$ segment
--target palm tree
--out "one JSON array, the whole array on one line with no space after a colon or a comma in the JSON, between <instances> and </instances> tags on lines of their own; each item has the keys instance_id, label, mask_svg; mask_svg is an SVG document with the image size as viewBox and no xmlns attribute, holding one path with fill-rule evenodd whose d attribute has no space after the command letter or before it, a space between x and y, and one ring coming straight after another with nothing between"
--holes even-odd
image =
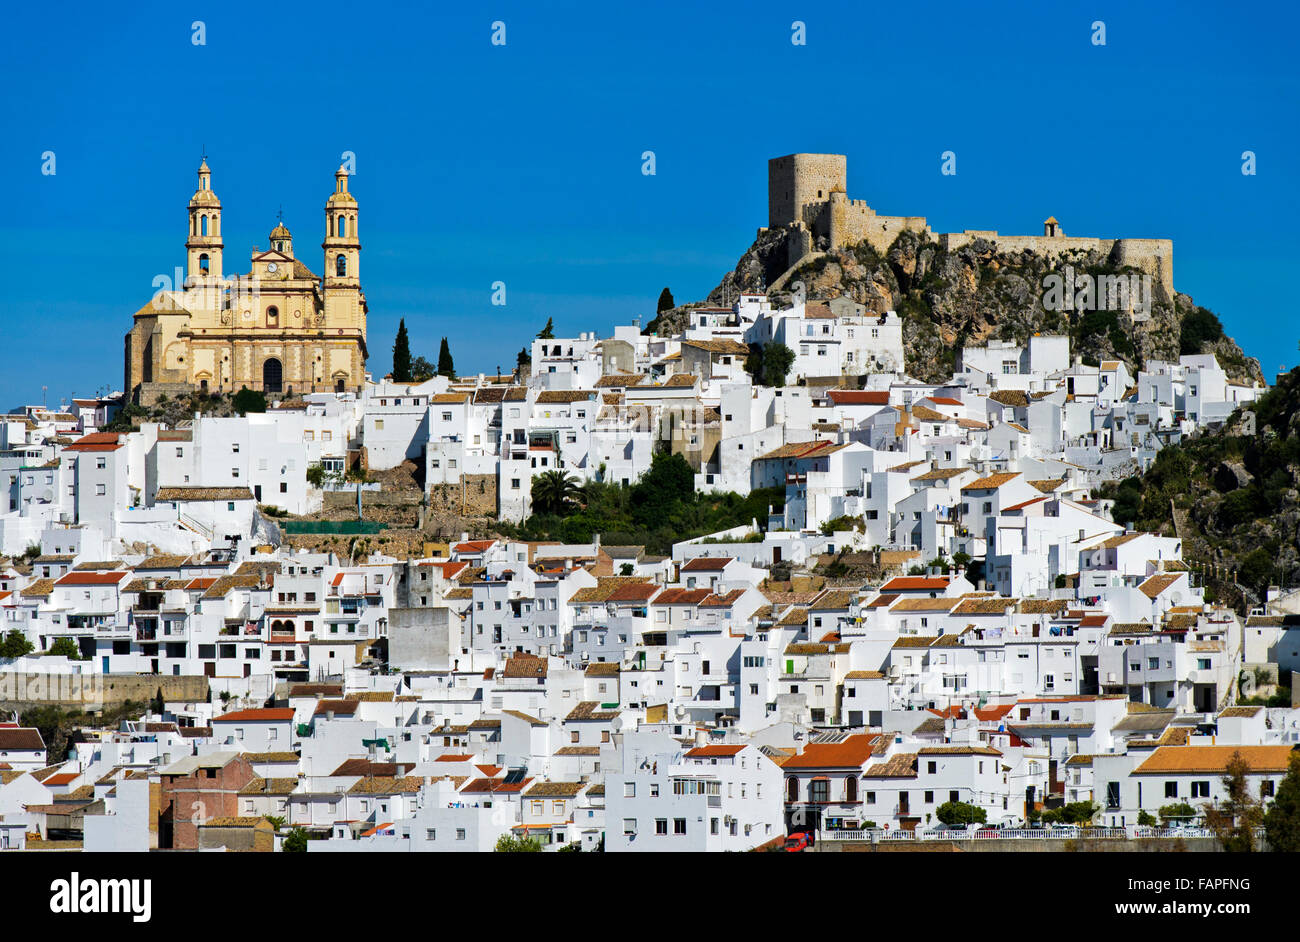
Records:
<instances>
[{"instance_id":1,"label":"palm tree","mask_svg":"<svg viewBox=\"0 0 1300 942\"><path fill-rule=\"evenodd\" d=\"M581 486L576 479L559 470L545 471L533 478L531 492L533 512L537 514L551 514L560 515L564 513L580 500L583 492Z\"/></svg>"}]
</instances>

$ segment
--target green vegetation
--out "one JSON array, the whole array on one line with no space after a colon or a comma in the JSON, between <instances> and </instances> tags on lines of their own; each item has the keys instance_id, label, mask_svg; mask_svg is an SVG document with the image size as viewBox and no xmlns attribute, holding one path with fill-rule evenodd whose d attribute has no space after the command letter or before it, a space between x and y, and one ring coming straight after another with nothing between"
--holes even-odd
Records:
<instances>
[{"instance_id":1,"label":"green vegetation","mask_svg":"<svg viewBox=\"0 0 1300 942\"><path fill-rule=\"evenodd\" d=\"M1221 322L1213 312L1197 305L1182 320L1179 341L1180 355L1191 355L1200 353L1205 344L1219 341L1225 337Z\"/></svg>"},{"instance_id":2,"label":"green vegetation","mask_svg":"<svg viewBox=\"0 0 1300 942\"><path fill-rule=\"evenodd\" d=\"M1263 822L1269 845L1274 852L1300 852L1300 752L1293 750L1290 756L1288 771L1277 790L1268 812L1264 815Z\"/></svg>"},{"instance_id":3,"label":"green vegetation","mask_svg":"<svg viewBox=\"0 0 1300 942\"><path fill-rule=\"evenodd\" d=\"M441 339L437 368L438 375L453 379L455 378L454 362L450 352L447 337Z\"/></svg>"},{"instance_id":4,"label":"green vegetation","mask_svg":"<svg viewBox=\"0 0 1300 942\"><path fill-rule=\"evenodd\" d=\"M501 834L495 846L495 852L508 853L517 853L521 852L534 853L542 851L542 844L536 839L524 837L516 837L510 834Z\"/></svg>"},{"instance_id":5,"label":"green vegetation","mask_svg":"<svg viewBox=\"0 0 1300 942\"><path fill-rule=\"evenodd\" d=\"M282 848L283 852L306 852L309 836L305 829L296 826L283 841Z\"/></svg>"},{"instance_id":6,"label":"green vegetation","mask_svg":"<svg viewBox=\"0 0 1300 942\"><path fill-rule=\"evenodd\" d=\"M244 386L234 397L232 403L233 407L241 416L253 413L265 413L267 406L267 401L264 392L251 390Z\"/></svg>"},{"instance_id":7,"label":"green vegetation","mask_svg":"<svg viewBox=\"0 0 1300 942\"><path fill-rule=\"evenodd\" d=\"M787 376L795 358L793 350L784 344L777 342L771 342L765 345L751 343L744 367L751 375L755 383L771 387L785 386Z\"/></svg>"},{"instance_id":8,"label":"green vegetation","mask_svg":"<svg viewBox=\"0 0 1300 942\"><path fill-rule=\"evenodd\" d=\"M564 515L576 506L582 498L583 490L577 480L561 470L550 470L533 477L531 488L532 509L535 514L544 515Z\"/></svg>"},{"instance_id":9,"label":"green vegetation","mask_svg":"<svg viewBox=\"0 0 1300 942\"><path fill-rule=\"evenodd\" d=\"M11 628L0 642L0 659L18 658L23 657L35 650L34 646L21 631Z\"/></svg>"},{"instance_id":10,"label":"green vegetation","mask_svg":"<svg viewBox=\"0 0 1300 942\"><path fill-rule=\"evenodd\" d=\"M1152 815L1144 810L1140 810L1138 816L1137 822L1139 826L1154 827L1157 823L1157 819Z\"/></svg>"},{"instance_id":11,"label":"green vegetation","mask_svg":"<svg viewBox=\"0 0 1300 942\"><path fill-rule=\"evenodd\" d=\"M1043 823L1054 823L1078 825L1085 825L1091 822L1100 809L1100 806L1088 801L1065 804L1061 808L1044 810L1038 817Z\"/></svg>"},{"instance_id":12,"label":"green vegetation","mask_svg":"<svg viewBox=\"0 0 1300 942\"><path fill-rule=\"evenodd\" d=\"M836 532L861 530L865 527L862 518L857 516L842 516L828 520L820 526L820 532L825 536L829 536Z\"/></svg>"},{"instance_id":13,"label":"green vegetation","mask_svg":"<svg viewBox=\"0 0 1300 942\"><path fill-rule=\"evenodd\" d=\"M1162 825L1167 826L1172 823L1190 824L1198 815L1196 809L1187 802L1179 802L1162 806L1158 810L1159 817Z\"/></svg>"},{"instance_id":14,"label":"green vegetation","mask_svg":"<svg viewBox=\"0 0 1300 942\"><path fill-rule=\"evenodd\" d=\"M46 653L51 656L58 656L65 657L71 660L85 660L77 644L70 637L60 637L53 642Z\"/></svg>"},{"instance_id":15,"label":"green vegetation","mask_svg":"<svg viewBox=\"0 0 1300 942\"><path fill-rule=\"evenodd\" d=\"M639 481L630 485L589 481L561 513L535 513L520 525L496 524L497 530L506 537L529 540L558 540L565 543L589 543L598 532L609 545L644 545L650 554L668 554L673 543L729 528L766 520L771 506L779 510L784 505L784 488L757 489L745 497L735 494L697 494L694 490L694 471L680 455L657 454Z\"/></svg>"},{"instance_id":16,"label":"green vegetation","mask_svg":"<svg viewBox=\"0 0 1300 942\"><path fill-rule=\"evenodd\" d=\"M407 383L411 381L412 373L412 361L407 330L404 323L404 319L401 319L393 348L393 360L392 377L394 382L401 383Z\"/></svg>"},{"instance_id":17,"label":"green vegetation","mask_svg":"<svg viewBox=\"0 0 1300 942\"><path fill-rule=\"evenodd\" d=\"M411 368L411 381L417 383L425 382L433 377L436 373L435 366L422 356L418 356L412 361Z\"/></svg>"},{"instance_id":18,"label":"green vegetation","mask_svg":"<svg viewBox=\"0 0 1300 942\"><path fill-rule=\"evenodd\" d=\"M554 338L554 330L552 318L548 317L546 324L540 332L536 335L537 339L549 340Z\"/></svg>"},{"instance_id":19,"label":"green vegetation","mask_svg":"<svg viewBox=\"0 0 1300 942\"><path fill-rule=\"evenodd\" d=\"M1203 806L1207 825L1214 833L1225 852L1247 853L1255 851L1254 830L1262 825L1264 817L1262 801L1250 793L1248 775L1250 771L1249 765L1239 752L1235 752L1225 767L1225 773L1221 780L1227 797L1220 802Z\"/></svg>"},{"instance_id":20,"label":"green vegetation","mask_svg":"<svg viewBox=\"0 0 1300 942\"><path fill-rule=\"evenodd\" d=\"M951 801L941 804L936 810L935 815L944 825L955 826L977 823L981 824L986 823L986 811L981 807L958 801Z\"/></svg>"}]
</instances>

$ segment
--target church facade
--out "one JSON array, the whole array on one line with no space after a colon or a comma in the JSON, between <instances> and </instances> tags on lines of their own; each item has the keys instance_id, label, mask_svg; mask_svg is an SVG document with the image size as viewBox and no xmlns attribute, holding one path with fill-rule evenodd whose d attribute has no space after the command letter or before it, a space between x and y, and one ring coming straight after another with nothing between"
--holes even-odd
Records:
<instances>
[{"instance_id":1,"label":"church facade","mask_svg":"<svg viewBox=\"0 0 1300 942\"><path fill-rule=\"evenodd\" d=\"M324 275L319 277L295 256L292 235L282 221L270 232L269 249L253 251L247 274L223 276L222 206L211 186L211 172L205 159L198 171L199 185L188 206L187 260L183 285L160 291L134 315L134 324L125 339L125 388L135 402L151 402L160 395L192 391L232 393L245 387L266 392L268 399L307 392L358 392L365 380L367 306L359 277L358 203L348 189L348 172L341 166L325 208Z\"/></svg>"}]
</instances>

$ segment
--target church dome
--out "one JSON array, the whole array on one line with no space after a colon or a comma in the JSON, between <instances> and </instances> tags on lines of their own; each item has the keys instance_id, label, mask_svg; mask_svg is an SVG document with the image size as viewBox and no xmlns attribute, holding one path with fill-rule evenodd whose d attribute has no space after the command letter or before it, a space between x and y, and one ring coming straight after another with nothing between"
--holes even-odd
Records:
<instances>
[{"instance_id":1,"label":"church dome","mask_svg":"<svg viewBox=\"0 0 1300 942\"><path fill-rule=\"evenodd\" d=\"M291 234L281 221L270 233L269 239L273 241L278 239L291 240Z\"/></svg>"}]
</instances>

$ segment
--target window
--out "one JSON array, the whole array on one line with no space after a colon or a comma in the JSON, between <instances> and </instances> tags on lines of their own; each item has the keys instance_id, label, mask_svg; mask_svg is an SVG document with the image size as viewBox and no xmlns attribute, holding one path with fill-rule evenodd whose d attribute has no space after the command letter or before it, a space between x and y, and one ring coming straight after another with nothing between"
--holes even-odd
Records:
<instances>
[{"instance_id":1,"label":"window","mask_svg":"<svg viewBox=\"0 0 1300 942\"><path fill-rule=\"evenodd\" d=\"M1193 781L1191 784L1191 798L1209 798L1209 781Z\"/></svg>"},{"instance_id":2,"label":"window","mask_svg":"<svg viewBox=\"0 0 1300 942\"><path fill-rule=\"evenodd\" d=\"M106 496L106 485L101 483L96 485L96 496Z\"/></svg>"},{"instance_id":3,"label":"window","mask_svg":"<svg viewBox=\"0 0 1300 942\"><path fill-rule=\"evenodd\" d=\"M462 828L458 828L456 832L456 841L464 841L466 838L466 830Z\"/></svg>"},{"instance_id":4,"label":"window","mask_svg":"<svg viewBox=\"0 0 1300 942\"><path fill-rule=\"evenodd\" d=\"M1164 784L1164 796L1167 798L1174 798L1178 797L1177 781L1166 781Z\"/></svg>"},{"instance_id":5,"label":"window","mask_svg":"<svg viewBox=\"0 0 1300 942\"><path fill-rule=\"evenodd\" d=\"M637 823L635 818L625 818L623 821L624 834L634 836L637 832Z\"/></svg>"},{"instance_id":6,"label":"window","mask_svg":"<svg viewBox=\"0 0 1300 942\"><path fill-rule=\"evenodd\" d=\"M379 431L383 430L384 426L384 419L375 419L375 430Z\"/></svg>"},{"instance_id":7,"label":"window","mask_svg":"<svg viewBox=\"0 0 1300 942\"><path fill-rule=\"evenodd\" d=\"M929 804L933 804L934 799L934 795L933 791L924 791L924 803Z\"/></svg>"},{"instance_id":8,"label":"window","mask_svg":"<svg viewBox=\"0 0 1300 942\"><path fill-rule=\"evenodd\" d=\"M1268 798L1274 796L1275 783L1271 780L1266 779L1266 780L1261 781L1260 790L1261 798Z\"/></svg>"},{"instance_id":9,"label":"window","mask_svg":"<svg viewBox=\"0 0 1300 942\"><path fill-rule=\"evenodd\" d=\"M674 834L679 835L686 835L686 818L674 818Z\"/></svg>"},{"instance_id":10,"label":"window","mask_svg":"<svg viewBox=\"0 0 1300 942\"><path fill-rule=\"evenodd\" d=\"M635 782L625 782L624 789L624 797L630 798L635 797L636 793Z\"/></svg>"},{"instance_id":11,"label":"window","mask_svg":"<svg viewBox=\"0 0 1300 942\"><path fill-rule=\"evenodd\" d=\"M662 819L656 819L655 826L657 835L668 835L668 823L667 819L660 818Z\"/></svg>"}]
</instances>

